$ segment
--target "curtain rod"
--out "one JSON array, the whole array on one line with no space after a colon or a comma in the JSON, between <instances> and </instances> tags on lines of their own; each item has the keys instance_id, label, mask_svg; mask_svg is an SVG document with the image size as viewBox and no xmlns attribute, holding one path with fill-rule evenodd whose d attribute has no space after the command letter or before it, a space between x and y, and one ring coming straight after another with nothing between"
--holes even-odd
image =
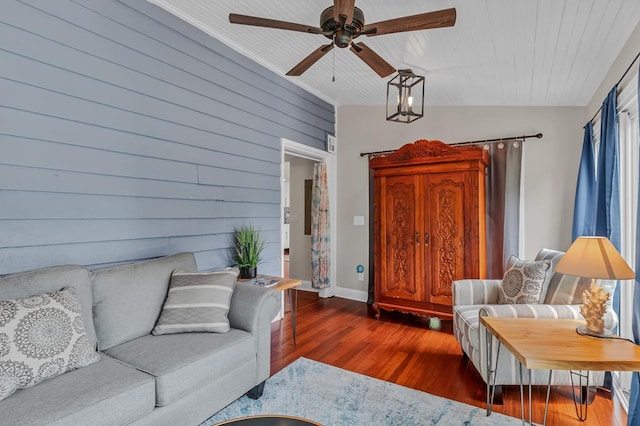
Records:
<instances>
[{"instance_id":1,"label":"curtain rod","mask_svg":"<svg viewBox=\"0 0 640 426\"><path fill-rule=\"evenodd\" d=\"M480 140L460 142L448 144L453 146L470 145L482 144L493 143L497 143L505 141L514 140L523 140L530 138L535 138L539 139L543 137L543 133L536 133L538 134L499 138ZM369 152L365 152L359 153L361 157L373 155L386 154L395 152L397 150L388 150Z\"/></svg>"},{"instance_id":2,"label":"curtain rod","mask_svg":"<svg viewBox=\"0 0 640 426\"><path fill-rule=\"evenodd\" d=\"M620 84L622 81L627 75L640 56L640 52L639 52L627 68L614 87ZM601 112L602 106L599 107L601 108L599 108L589 122L593 122L599 113Z\"/></svg>"}]
</instances>

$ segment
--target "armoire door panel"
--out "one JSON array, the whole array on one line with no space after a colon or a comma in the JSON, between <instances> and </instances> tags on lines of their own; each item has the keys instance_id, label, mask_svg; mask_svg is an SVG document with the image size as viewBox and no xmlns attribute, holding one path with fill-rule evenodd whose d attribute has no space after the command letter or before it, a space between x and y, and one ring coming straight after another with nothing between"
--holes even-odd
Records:
<instances>
[{"instance_id":1,"label":"armoire door panel","mask_svg":"<svg viewBox=\"0 0 640 426\"><path fill-rule=\"evenodd\" d=\"M425 264L429 265L430 273L426 278L431 282L429 298L429 302L438 304L451 305L451 289L453 280L464 278L465 274L465 184L463 171L453 173L440 173L428 175L426 185L428 197L426 207L430 213L429 229L430 241L426 255Z\"/></svg>"},{"instance_id":2,"label":"armoire door panel","mask_svg":"<svg viewBox=\"0 0 640 426\"><path fill-rule=\"evenodd\" d=\"M415 258L420 247L416 240L416 225L417 219L416 198L418 190L418 180L413 176L391 176L383 179L382 197L384 205L384 224L380 229L382 239L381 256L385 261L385 269L381 289L383 297L418 300L423 296L416 283L416 265Z\"/></svg>"}]
</instances>

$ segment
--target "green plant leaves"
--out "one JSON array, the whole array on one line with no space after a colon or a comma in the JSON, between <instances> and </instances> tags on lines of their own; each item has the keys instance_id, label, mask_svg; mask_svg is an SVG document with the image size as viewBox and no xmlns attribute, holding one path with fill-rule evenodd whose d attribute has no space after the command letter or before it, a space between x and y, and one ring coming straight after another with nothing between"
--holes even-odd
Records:
<instances>
[{"instance_id":1,"label":"green plant leaves","mask_svg":"<svg viewBox=\"0 0 640 426\"><path fill-rule=\"evenodd\" d=\"M265 245L264 240L260 235L259 231L255 230L253 226L247 226L245 227L234 229L235 247L235 260L239 267L256 267L262 260L261 255Z\"/></svg>"}]
</instances>

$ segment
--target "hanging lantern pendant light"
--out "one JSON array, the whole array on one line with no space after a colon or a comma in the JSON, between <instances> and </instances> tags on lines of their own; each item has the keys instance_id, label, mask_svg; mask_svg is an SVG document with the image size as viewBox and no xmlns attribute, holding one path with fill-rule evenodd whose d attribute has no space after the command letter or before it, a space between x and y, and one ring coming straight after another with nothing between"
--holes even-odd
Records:
<instances>
[{"instance_id":1,"label":"hanging lantern pendant light","mask_svg":"<svg viewBox=\"0 0 640 426\"><path fill-rule=\"evenodd\" d=\"M398 70L398 74L391 79L387 84L387 97L386 120L406 123L410 123L418 119L423 117L424 105L424 87L425 77L416 75L411 69Z\"/></svg>"}]
</instances>

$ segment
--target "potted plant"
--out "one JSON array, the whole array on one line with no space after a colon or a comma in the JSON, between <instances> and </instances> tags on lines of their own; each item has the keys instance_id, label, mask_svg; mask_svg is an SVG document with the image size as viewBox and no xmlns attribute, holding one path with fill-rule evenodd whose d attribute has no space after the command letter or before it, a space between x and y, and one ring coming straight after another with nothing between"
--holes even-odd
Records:
<instances>
[{"instance_id":1,"label":"potted plant","mask_svg":"<svg viewBox=\"0 0 640 426\"><path fill-rule=\"evenodd\" d=\"M255 278L257 274L257 266L262 260L261 255L264 248L264 241L259 232L250 225L234 230L235 246L235 260L240 270L240 278Z\"/></svg>"}]
</instances>

